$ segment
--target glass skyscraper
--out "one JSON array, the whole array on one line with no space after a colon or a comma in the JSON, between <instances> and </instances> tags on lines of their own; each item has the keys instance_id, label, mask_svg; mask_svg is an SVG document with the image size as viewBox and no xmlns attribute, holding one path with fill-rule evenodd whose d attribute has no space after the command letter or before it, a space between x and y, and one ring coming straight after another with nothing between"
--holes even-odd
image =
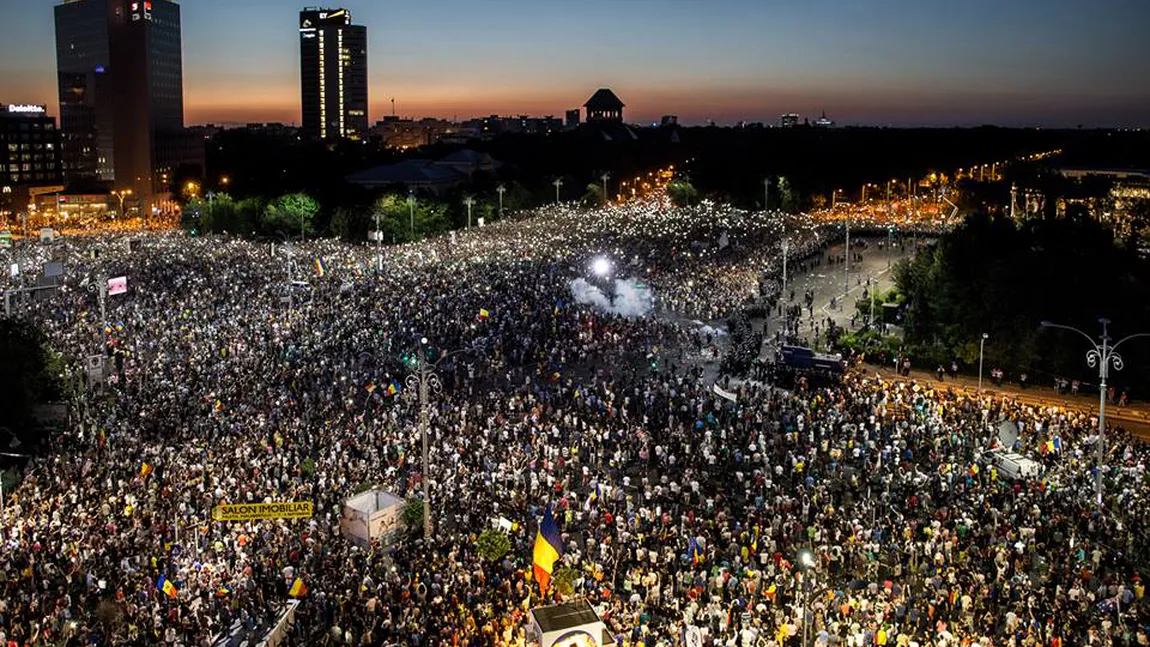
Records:
<instances>
[{"instance_id":1,"label":"glass skyscraper","mask_svg":"<svg viewBox=\"0 0 1150 647\"><path fill-rule=\"evenodd\" d=\"M171 0L67 0L55 8L58 70L65 167L68 179L91 178L115 182L118 188L131 188L141 197L164 191L162 177L178 166L184 153L182 65L180 6Z\"/></svg>"},{"instance_id":2,"label":"glass skyscraper","mask_svg":"<svg viewBox=\"0 0 1150 647\"><path fill-rule=\"evenodd\" d=\"M368 124L367 36L366 26L352 25L350 12L345 9L305 8L300 14L302 127L308 137L324 139L360 139L367 136Z\"/></svg>"}]
</instances>

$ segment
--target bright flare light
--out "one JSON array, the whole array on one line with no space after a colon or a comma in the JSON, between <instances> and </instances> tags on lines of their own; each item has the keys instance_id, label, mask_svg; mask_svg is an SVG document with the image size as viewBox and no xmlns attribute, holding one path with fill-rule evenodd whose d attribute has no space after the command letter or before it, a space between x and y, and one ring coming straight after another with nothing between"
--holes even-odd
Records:
<instances>
[{"instance_id":1,"label":"bright flare light","mask_svg":"<svg viewBox=\"0 0 1150 647\"><path fill-rule=\"evenodd\" d=\"M611 264L607 258L599 257L592 262L592 271L599 276L605 276L610 272Z\"/></svg>"}]
</instances>

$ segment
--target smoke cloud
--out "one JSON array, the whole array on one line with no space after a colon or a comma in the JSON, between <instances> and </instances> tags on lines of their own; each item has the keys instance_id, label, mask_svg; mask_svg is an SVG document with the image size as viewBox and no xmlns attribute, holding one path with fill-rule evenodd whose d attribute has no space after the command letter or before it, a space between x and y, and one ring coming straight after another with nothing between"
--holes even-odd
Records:
<instances>
[{"instance_id":1,"label":"smoke cloud","mask_svg":"<svg viewBox=\"0 0 1150 647\"><path fill-rule=\"evenodd\" d=\"M613 300L596 286L591 284L581 277L570 282L572 294L577 303L592 305L605 312L626 317L642 317L653 309L653 299L650 289L646 286L633 279L617 279L614 283L614 290L615 296Z\"/></svg>"}]
</instances>

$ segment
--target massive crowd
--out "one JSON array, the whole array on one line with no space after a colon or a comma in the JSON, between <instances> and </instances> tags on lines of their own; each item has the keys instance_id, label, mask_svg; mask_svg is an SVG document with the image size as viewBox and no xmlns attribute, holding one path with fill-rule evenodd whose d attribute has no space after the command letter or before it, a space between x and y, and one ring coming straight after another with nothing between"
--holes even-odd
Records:
<instances>
[{"instance_id":1,"label":"massive crowd","mask_svg":"<svg viewBox=\"0 0 1150 647\"><path fill-rule=\"evenodd\" d=\"M76 364L94 353L109 358L108 381L79 394L70 425L27 467L20 488L7 494L0 558L0 640L7 645L209 645L220 636L265 627L298 579L307 587L286 640L294 645L522 645L528 608L549 602L531 579L531 543L544 507L552 503L561 527L572 592L595 605L622 647L680 645L689 633L712 645L814 645L1148 645L1142 569L1147 560L1146 447L1116 430L1110 434L1104 510L1095 511L1091 495L1092 420L1086 415L1025 407L997 396L975 399L928 384L885 382L857 369L825 387L800 379L792 389L719 375L735 403L713 392L722 337L706 328L777 296L780 235L789 236L795 259L820 251L820 230L777 214L748 213L708 204L684 210L632 204L590 213L550 206L530 218L384 250L379 273L374 249L321 240L291 245L154 233L134 252L115 238L68 239L20 252L67 262L65 287L50 299L18 304L17 314L44 324L55 347ZM341 503L366 483L415 498L425 477L432 486L433 539L359 549L339 534ZM649 285L657 307L644 317L614 316L572 299L570 282L605 254L618 273ZM383 385L403 387L408 355L424 336L433 349L473 349L444 359L430 415L430 472L421 474L417 404ZM312 519L213 523L217 503L314 501ZM1015 421L1021 430L1015 449L1041 462L1040 476L1015 482L999 474L989 456L1001 420ZM499 517L513 522L511 552L492 563L477 554L475 534ZM108 297L105 322L93 286L112 276L128 276L129 293Z\"/></svg>"}]
</instances>

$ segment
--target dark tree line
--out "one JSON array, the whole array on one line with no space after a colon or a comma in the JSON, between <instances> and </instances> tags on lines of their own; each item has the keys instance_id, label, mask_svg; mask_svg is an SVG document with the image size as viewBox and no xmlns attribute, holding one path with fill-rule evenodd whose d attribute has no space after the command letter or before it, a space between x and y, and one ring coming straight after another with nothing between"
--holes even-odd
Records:
<instances>
[{"instance_id":1,"label":"dark tree line","mask_svg":"<svg viewBox=\"0 0 1150 647\"><path fill-rule=\"evenodd\" d=\"M6 447L13 437L26 444L35 444L37 439L34 433L34 412L37 405L61 400L64 389L64 368L60 358L48 350L46 338L37 326L21 320L0 318L0 442Z\"/></svg>"},{"instance_id":2,"label":"dark tree line","mask_svg":"<svg viewBox=\"0 0 1150 647\"><path fill-rule=\"evenodd\" d=\"M1100 330L1098 319L1104 316L1113 322L1109 333L1116 339L1135 332L1150 332L1150 262L1128 246L1118 244L1111 230L1078 212L1067 218L1034 220L1020 225L1000 216L974 215L930 249L895 268L895 280L908 305L904 317L906 340L920 368L957 360L970 368L977 368L979 339L986 332L985 371L997 366L1016 378L1022 372L1028 372L1032 382L1048 381L1060 376L1096 385L1098 372L1085 363L1086 341L1076 334L1040 328L1042 320L1074 326L1096 337ZM1126 370L1111 372L1111 383L1143 398L1150 395L1150 340L1134 340L1122 348Z\"/></svg>"}]
</instances>

